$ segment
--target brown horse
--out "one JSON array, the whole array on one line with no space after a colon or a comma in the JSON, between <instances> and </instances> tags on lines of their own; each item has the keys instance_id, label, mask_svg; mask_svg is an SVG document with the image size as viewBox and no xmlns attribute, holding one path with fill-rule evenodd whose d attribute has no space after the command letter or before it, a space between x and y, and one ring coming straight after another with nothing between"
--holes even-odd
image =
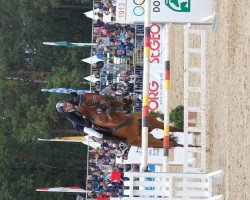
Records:
<instances>
[{"instance_id":1,"label":"brown horse","mask_svg":"<svg viewBox=\"0 0 250 200\"><path fill-rule=\"evenodd\" d=\"M123 107L123 103L119 101L113 100L108 96L104 96L92 93L82 94L82 101L79 106L75 106L76 110L83 115L88 117L92 120L93 124L108 130L112 131L112 135L120 138L127 139L128 144L134 146L141 146L141 126L140 122L142 117L132 113L129 116L116 109ZM163 129L164 125L163 123L159 121L154 117L150 116L149 119L149 132L156 128ZM148 147L154 147L163 148L163 141L155 138L150 134L148 136ZM170 138L169 143L170 147L182 147L183 145L177 143L174 138ZM178 132L183 130L173 128L175 127L170 126L170 132Z\"/></svg>"}]
</instances>

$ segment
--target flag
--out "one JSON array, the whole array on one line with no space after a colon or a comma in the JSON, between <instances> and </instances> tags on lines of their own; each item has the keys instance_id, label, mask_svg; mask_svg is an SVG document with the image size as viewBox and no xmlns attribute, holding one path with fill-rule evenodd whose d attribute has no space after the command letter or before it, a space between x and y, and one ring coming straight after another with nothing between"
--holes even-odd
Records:
<instances>
[{"instance_id":1,"label":"flag","mask_svg":"<svg viewBox=\"0 0 250 200\"><path fill-rule=\"evenodd\" d=\"M81 142L86 141L86 140L85 136L70 136L68 137L57 137L50 139L37 139L40 141L54 141L69 142Z\"/></svg>"},{"instance_id":2,"label":"flag","mask_svg":"<svg viewBox=\"0 0 250 200\"><path fill-rule=\"evenodd\" d=\"M50 139L42 139L38 138L39 141L54 142L80 142L84 144L93 148L99 148L100 146L101 145L97 142L96 142L89 138L89 136L67 136L69 137L64 137L58 138L58 137Z\"/></svg>"},{"instance_id":3,"label":"flag","mask_svg":"<svg viewBox=\"0 0 250 200\"><path fill-rule=\"evenodd\" d=\"M97 44L95 43L74 43L66 41L61 41L57 42L44 42L42 43L46 45L59 46L73 47L77 47L92 46Z\"/></svg>"},{"instance_id":4,"label":"flag","mask_svg":"<svg viewBox=\"0 0 250 200\"><path fill-rule=\"evenodd\" d=\"M89 192L85 190L80 188L80 186L72 186L70 187L61 187L45 188L40 188L36 189L36 191L45 192L69 192L80 193L84 193Z\"/></svg>"},{"instance_id":5,"label":"flag","mask_svg":"<svg viewBox=\"0 0 250 200\"><path fill-rule=\"evenodd\" d=\"M78 94L83 94L91 92L88 90L78 90L63 88L53 88L51 89L41 89L42 92L46 92L57 93L62 93L69 94L73 92L77 93Z\"/></svg>"},{"instance_id":6,"label":"flag","mask_svg":"<svg viewBox=\"0 0 250 200\"><path fill-rule=\"evenodd\" d=\"M112 172L111 175L111 181L114 182L119 182L119 184L121 180L121 176L122 172Z\"/></svg>"},{"instance_id":7,"label":"flag","mask_svg":"<svg viewBox=\"0 0 250 200\"><path fill-rule=\"evenodd\" d=\"M98 197L97 200L108 200L110 198L106 197Z\"/></svg>"}]
</instances>

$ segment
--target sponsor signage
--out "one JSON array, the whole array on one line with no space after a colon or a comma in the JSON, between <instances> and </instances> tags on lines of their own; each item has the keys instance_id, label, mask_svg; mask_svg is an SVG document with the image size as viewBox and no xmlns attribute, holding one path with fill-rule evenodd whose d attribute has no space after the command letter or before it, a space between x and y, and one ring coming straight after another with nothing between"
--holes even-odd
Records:
<instances>
[{"instance_id":1,"label":"sponsor signage","mask_svg":"<svg viewBox=\"0 0 250 200\"><path fill-rule=\"evenodd\" d=\"M151 0L151 21L157 23L157 22L162 23L168 23L166 22L175 23L201 23L201 19L206 17L212 14L212 0ZM145 0L117 0L116 9L116 23L125 23L144 22L145 8Z\"/></svg>"},{"instance_id":2,"label":"sponsor signage","mask_svg":"<svg viewBox=\"0 0 250 200\"><path fill-rule=\"evenodd\" d=\"M148 151L148 163L151 164L160 164L162 163L162 159L163 153L164 153L162 148L149 148ZM141 149L140 147L136 147L132 146L129 151L128 158L128 160L124 160L124 164L132 164L130 163L139 164L141 161Z\"/></svg>"},{"instance_id":3,"label":"sponsor signage","mask_svg":"<svg viewBox=\"0 0 250 200\"><path fill-rule=\"evenodd\" d=\"M164 113L165 105L164 83L165 65L165 50L164 46L165 38L165 27L158 24L152 24L150 28L150 75L149 96L149 107L150 111L152 111L156 112L156 111Z\"/></svg>"}]
</instances>

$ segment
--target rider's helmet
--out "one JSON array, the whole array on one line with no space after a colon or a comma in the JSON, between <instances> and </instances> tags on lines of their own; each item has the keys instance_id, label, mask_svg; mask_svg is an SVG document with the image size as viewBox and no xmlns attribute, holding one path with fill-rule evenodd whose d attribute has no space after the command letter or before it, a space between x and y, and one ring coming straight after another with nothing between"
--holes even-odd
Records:
<instances>
[{"instance_id":1,"label":"rider's helmet","mask_svg":"<svg viewBox=\"0 0 250 200\"><path fill-rule=\"evenodd\" d=\"M56 104L56 108L58 112L63 113L64 111L64 107L65 101L60 101Z\"/></svg>"}]
</instances>

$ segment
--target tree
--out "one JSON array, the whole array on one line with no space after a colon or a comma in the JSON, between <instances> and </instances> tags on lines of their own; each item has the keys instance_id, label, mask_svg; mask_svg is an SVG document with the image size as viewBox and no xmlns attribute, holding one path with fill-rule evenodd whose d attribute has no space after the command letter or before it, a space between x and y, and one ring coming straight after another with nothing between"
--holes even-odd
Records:
<instances>
[{"instance_id":1,"label":"tree","mask_svg":"<svg viewBox=\"0 0 250 200\"><path fill-rule=\"evenodd\" d=\"M85 48L50 47L42 45L42 41L57 41L66 40L74 42L89 42L91 34L91 21L73 7L77 5L81 9L88 4L79 0L36 0L32 1L26 0L0 0L0 72L1 76L0 81L0 155L1 159L0 166L0 199L8 200L19 199L75 199L75 195L42 193L35 192L35 188L77 185L85 185L86 150L82 144L56 143L39 143L36 138L48 138L53 130L68 130L72 129L71 125L64 116L57 113L54 105L58 100L71 98L65 94L50 94L40 92L41 88L67 87L78 89L85 89L80 83L89 72L89 65L81 62L82 57L89 56L90 49ZM42 83L35 80L43 80L46 81Z\"/></svg>"},{"instance_id":2,"label":"tree","mask_svg":"<svg viewBox=\"0 0 250 200\"><path fill-rule=\"evenodd\" d=\"M34 70L50 70L52 66L60 66L62 63L67 65L70 63L79 66L85 65L80 61L83 55L89 55L90 49L86 48L68 49L70 48L53 48L42 45L42 41L58 41L65 40L75 42L85 41L89 42L91 38L91 21L82 14L82 12L76 12L71 9L66 10L56 9L67 2L69 6L81 6L80 1L76 5L72 5L72 2L58 1L42 1L36 0L32 1L26 0L18 1L20 0L4 1L0 2L1 7L0 20L0 43L1 47L0 52L0 61L8 70L14 70L26 68ZM47 10L44 8L50 8Z\"/></svg>"}]
</instances>

